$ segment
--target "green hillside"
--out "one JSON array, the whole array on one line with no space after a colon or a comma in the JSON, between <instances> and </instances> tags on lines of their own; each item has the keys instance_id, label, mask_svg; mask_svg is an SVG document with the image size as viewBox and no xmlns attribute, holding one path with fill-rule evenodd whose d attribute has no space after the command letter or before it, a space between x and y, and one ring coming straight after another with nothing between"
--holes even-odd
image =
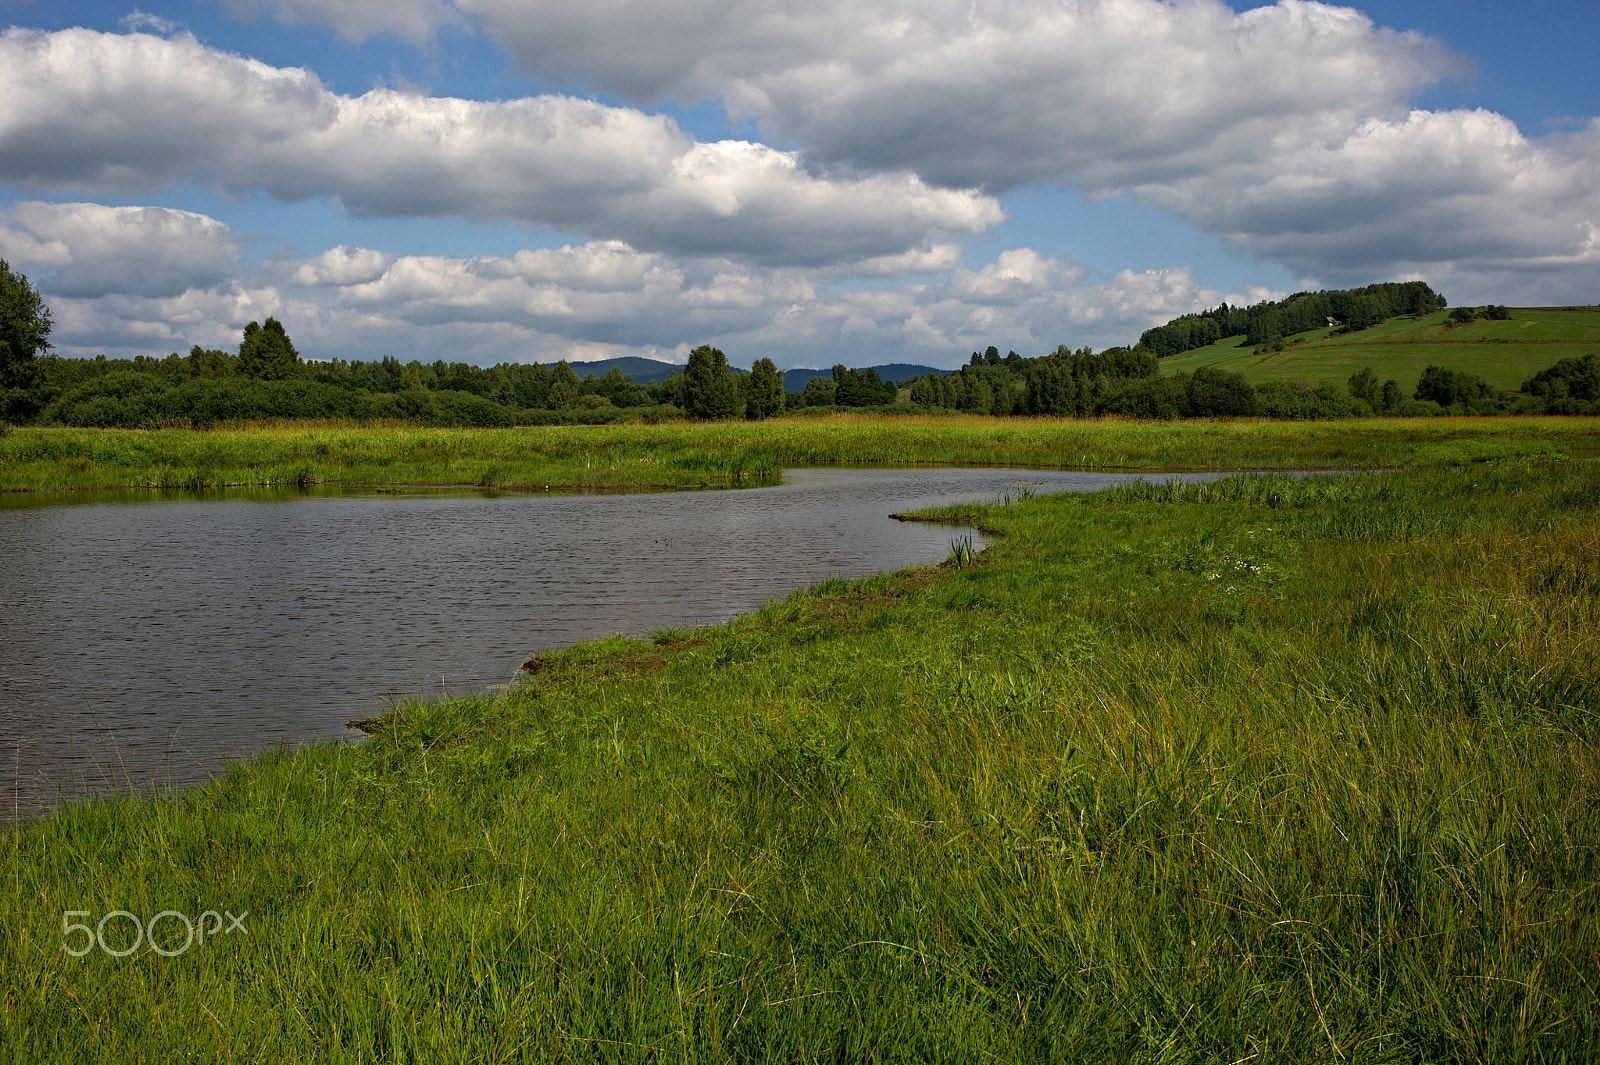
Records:
<instances>
[{"instance_id":1,"label":"green hillside","mask_svg":"<svg viewBox=\"0 0 1600 1065\"><path fill-rule=\"evenodd\" d=\"M1344 385L1349 376L1368 366L1380 379L1395 378L1409 392L1427 365L1439 365L1481 376L1498 388L1513 390L1534 373L1563 359L1600 352L1600 307L1575 308L1516 308L1506 321L1477 320L1463 325L1450 322L1447 310L1417 318L1400 317L1359 332L1333 336L1328 328L1297 334L1283 351L1258 354L1238 336L1211 345L1162 359L1161 370L1170 373L1209 365L1242 374L1253 383L1295 379Z\"/></svg>"}]
</instances>

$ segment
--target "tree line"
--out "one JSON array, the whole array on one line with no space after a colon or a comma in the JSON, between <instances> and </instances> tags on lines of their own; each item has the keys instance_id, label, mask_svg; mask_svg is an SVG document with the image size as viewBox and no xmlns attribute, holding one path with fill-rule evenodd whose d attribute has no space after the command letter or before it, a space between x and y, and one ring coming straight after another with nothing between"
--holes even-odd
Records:
<instances>
[{"instance_id":1,"label":"tree line","mask_svg":"<svg viewBox=\"0 0 1600 1065\"><path fill-rule=\"evenodd\" d=\"M237 352L198 347L164 357L70 359L49 354L50 311L31 285L0 259L0 422L116 427L213 424L256 419L337 418L480 426L608 422L620 420L767 418L785 411L839 407L906 412L947 411L1002 416L1122 417L1156 419L1250 416L1299 419L1381 415L1480 414L1588 414L1600 412L1600 376L1594 355L1564 360L1530 378L1516 394L1501 393L1480 376L1429 366L1409 392L1394 380L1379 382L1369 369L1352 376L1345 387L1299 382L1249 383L1242 375L1209 367L1172 374L1160 373L1159 357L1210 342L1235 328L1268 344L1338 311L1358 323L1371 314L1427 313L1445 302L1421 281L1306 294L1249 308L1220 307L1146 331L1138 345L1094 351L1086 346L1029 358L991 346L953 373L932 373L898 383L882 380L876 370L836 366L789 394L772 359L757 359L749 372L733 369L722 351L708 345L694 349L683 369L654 384L640 384L618 370L581 376L571 364L505 363L486 368L456 361L302 360L282 323L273 318L245 326ZM1470 315L1501 318L1506 310L1490 306Z\"/></svg>"},{"instance_id":2,"label":"tree line","mask_svg":"<svg viewBox=\"0 0 1600 1065\"><path fill-rule=\"evenodd\" d=\"M1242 374L1213 367L1162 374L1154 350L1141 346L1117 347L1096 353L1086 347L1074 351L1062 346L1048 356L1027 359L1013 352L1002 358L993 346L949 376L930 374L909 383L909 399L920 407L994 415L1088 417L1116 416L1165 420L1185 418L1244 417L1299 419L1384 416L1600 414L1600 364L1594 354L1562 360L1529 378L1516 393L1503 392L1478 375L1439 366L1428 366L1409 390L1393 379L1380 382L1369 368L1351 376L1343 389L1327 382L1280 381L1251 384Z\"/></svg>"},{"instance_id":3,"label":"tree line","mask_svg":"<svg viewBox=\"0 0 1600 1065\"><path fill-rule=\"evenodd\" d=\"M441 426L591 423L686 416L697 419L768 418L787 409L824 406L879 407L895 402L895 384L882 381L875 371L836 366L829 377L813 378L804 390L786 394L781 374L771 359L759 358L749 372L731 368L724 352L706 345L693 350L684 369L656 383L642 384L616 369L583 376L570 364L504 363L487 368L460 362L402 362L398 359L309 361L301 359L283 324L274 318L246 325L237 352L194 346L186 356L74 359L49 354L50 312L31 285L0 260L0 422L116 427L213 424L256 419L335 418L408 421Z\"/></svg>"},{"instance_id":4,"label":"tree line","mask_svg":"<svg viewBox=\"0 0 1600 1065\"><path fill-rule=\"evenodd\" d=\"M251 419L334 418L411 421L436 426L604 423L622 420L764 418L806 406L880 407L895 402L895 384L881 381L875 371L836 367L831 377L814 378L803 391L785 393L780 372L770 358L758 359L750 372L731 369L723 352L705 345L691 353L687 366L655 384L639 384L617 369L581 377L571 364L504 363L486 368L464 363L401 361L397 359L299 361L280 323L250 323L239 353L195 347L187 356L73 359L46 354L33 359L20 385L7 393L3 418L14 423L111 427L214 424Z\"/></svg>"}]
</instances>

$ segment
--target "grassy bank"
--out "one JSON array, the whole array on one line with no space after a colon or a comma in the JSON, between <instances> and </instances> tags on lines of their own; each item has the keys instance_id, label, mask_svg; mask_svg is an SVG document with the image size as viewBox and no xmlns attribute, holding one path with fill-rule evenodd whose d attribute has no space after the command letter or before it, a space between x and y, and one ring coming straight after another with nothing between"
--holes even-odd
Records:
<instances>
[{"instance_id":1,"label":"grassy bank","mask_svg":"<svg viewBox=\"0 0 1600 1065\"><path fill-rule=\"evenodd\" d=\"M1600 750L1600 464L1553 459L1498 459L1376 476L1123 489L958 512L1003 536L975 565L824 585L715 630L589 644L537 659L519 692L397 707L366 745L268 757L217 785L153 804L100 802L0 838L0 1043L18 1060L586 1060L1585 1061L1600 1040ZM218 935L178 956L63 952L63 911L93 924L110 911L248 914L245 934ZM133 939L120 917L104 929L112 950ZM183 929L169 917L160 942L175 951Z\"/></svg>"},{"instance_id":2,"label":"grassy bank","mask_svg":"<svg viewBox=\"0 0 1600 1065\"><path fill-rule=\"evenodd\" d=\"M1166 423L970 417L898 417L840 414L749 423L453 429L285 425L226 430L11 429L0 441L0 490L64 490L102 487L179 488L312 484L371 486L450 484L513 488L645 487L722 482L773 475L785 467L843 464L1003 464L1098 468L1256 468L1397 467L1422 463L1558 453L1592 454L1600 444L1600 426L1594 419L1456 419L1295 422L1250 421Z\"/></svg>"},{"instance_id":3,"label":"grassy bank","mask_svg":"<svg viewBox=\"0 0 1600 1065\"><path fill-rule=\"evenodd\" d=\"M1409 393L1427 365L1437 365L1483 377L1498 389L1515 390L1528 378L1562 360L1600 352L1600 308L1515 308L1506 321L1479 320L1464 324L1452 322L1448 310L1413 319L1405 316L1366 330L1345 334L1323 329L1303 334L1284 351L1258 353L1239 336L1162 360L1162 370L1168 373L1205 366L1241 373L1253 384L1297 379L1344 388L1349 376L1369 367L1379 379L1395 378Z\"/></svg>"}]
</instances>

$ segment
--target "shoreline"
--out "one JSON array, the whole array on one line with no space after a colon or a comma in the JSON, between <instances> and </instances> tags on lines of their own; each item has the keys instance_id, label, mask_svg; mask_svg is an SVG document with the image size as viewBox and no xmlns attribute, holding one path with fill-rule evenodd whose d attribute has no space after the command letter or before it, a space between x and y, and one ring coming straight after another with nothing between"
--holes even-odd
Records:
<instances>
[{"instance_id":1,"label":"shoreline","mask_svg":"<svg viewBox=\"0 0 1600 1065\"><path fill-rule=\"evenodd\" d=\"M1517 456L1399 468L1381 478L1232 478L1194 487L1142 484L970 508L997 541L973 563L819 584L719 626L581 643L548 655L515 691L397 704L365 742L265 755L213 785L153 802L118 800L79 805L0 837L0 905L16 915L0 953L0 1040L24 1056L114 1060L133 1039L154 1059L175 1056L204 1030L219 1056L487 1058L520 1043L532 1058L590 1055L602 1039L625 1060L710 1057L710 1045L750 1060L880 1057L1134 1060L1153 1046L1197 1060L1272 1046L1275 1060L1320 1060L1382 1042L1440 1059L1578 1058L1600 1034L1591 963L1600 947L1600 910L1585 856L1599 851L1600 597L1600 468L1590 461ZM190 914L249 911L249 931L180 958L63 955L62 913Z\"/></svg>"},{"instance_id":2,"label":"shoreline","mask_svg":"<svg viewBox=\"0 0 1600 1065\"><path fill-rule=\"evenodd\" d=\"M1010 418L839 415L763 422L459 430L392 427L277 426L222 430L101 430L16 428L0 439L0 492L65 493L83 490L146 490L342 486L365 491L415 485L524 491L645 491L780 476L783 469L818 466L984 466L1118 472L1145 470L1169 472L1386 468L1564 452L1600 456L1600 418L1447 418L1423 420L1372 419L1329 422L1226 421L1173 423Z\"/></svg>"}]
</instances>

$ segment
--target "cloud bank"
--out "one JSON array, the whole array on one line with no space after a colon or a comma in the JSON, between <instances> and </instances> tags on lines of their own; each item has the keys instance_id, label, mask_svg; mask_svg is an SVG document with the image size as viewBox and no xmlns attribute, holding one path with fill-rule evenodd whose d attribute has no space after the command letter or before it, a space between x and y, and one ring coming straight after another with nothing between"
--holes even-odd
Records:
<instances>
[{"instance_id":1,"label":"cloud bank","mask_svg":"<svg viewBox=\"0 0 1600 1065\"><path fill-rule=\"evenodd\" d=\"M596 88L643 107L665 99L720 101L732 117L757 119L766 138L794 144L811 164L867 174L912 173L934 187L1001 192L1036 183L1058 183L1096 197L1128 192L1253 256L1334 285L1406 276L1450 280L1464 297L1555 301L1590 298L1600 279L1594 233L1600 225L1600 124L1575 135L1528 139L1502 116L1476 111L1427 112L1409 106L1416 92L1470 66L1431 37L1376 26L1356 9L1298 0L1237 12L1217 0L1016 0L978 5L952 0L815 0L799 6L778 0L632 0L620 5L574 5L553 0L455 0L439 17L474 22L530 74L555 84ZM293 0L294 16L340 26L377 6L350 0Z\"/></svg>"},{"instance_id":2,"label":"cloud bank","mask_svg":"<svg viewBox=\"0 0 1600 1065\"><path fill-rule=\"evenodd\" d=\"M488 103L377 89L357 97L334 95L306 70L277 68L205 47L192 38L70 30L50 33L13 29L0 36L0 181L40 190L82 194L150 193L192 183L238 196L260 191L286 201L334 196L350 213L368 217L450 216L475 221L511 221L674 253L731 255L765 263L813 265L899 253L926 245L934 235L981 232L1003 218L994 199L972 191L935 187L904 171L834 179L805 170L796 154L741 140L699 144L666 117L559 95Z\"/></svg>"},{"instance_id":3,"label":"cloud bank","mask_svg":"<svg viewBox=\"0 0 1600 1065\"><path fill-rule=\"evenodd\" d=\"M77 298L92 298L115 294L149 297L175 296L195 287L209 287L233 278L238 273L241 238L215 219L194 212L154 207L109 207L92 203L54 204L25 200L0 211L0 258L42 269L32 280L46 293Z\"/></svg>"},{"instance_id":4,"label":"cloud bank","mask_svg":"<svg viewBox=\"0 0 1600 1065\"><path fill-rule=\"evenodd\" d=\"M717 342L742 362L767 354L784 365L949 360L992 343L1033 352L1051 349L1067 337L1103 346L1124 341L1146 326L1226 294L1203 289L1186 269L1120 275L1107 283L1092 283L1081 266L1025 248L1009 249L978 271L964 268L951 245L865 264L865 284L811 268L770 266L724 257L675 257L609 240L521 251L508 257L399 256L372 248L339 246L308 258L276 258L242 269L236 257L246 238L204 215L161 208L27 202L0 214L0 255L31 271L57 311L55 342L65 355L92 355L109 348L160 355L194 345L234 347L243 323L271 314L285 321L302 352L319 357L432 359L479 362L581 359L631 353L679 361L698 343Z\"/></svg>"}]
</instances>

